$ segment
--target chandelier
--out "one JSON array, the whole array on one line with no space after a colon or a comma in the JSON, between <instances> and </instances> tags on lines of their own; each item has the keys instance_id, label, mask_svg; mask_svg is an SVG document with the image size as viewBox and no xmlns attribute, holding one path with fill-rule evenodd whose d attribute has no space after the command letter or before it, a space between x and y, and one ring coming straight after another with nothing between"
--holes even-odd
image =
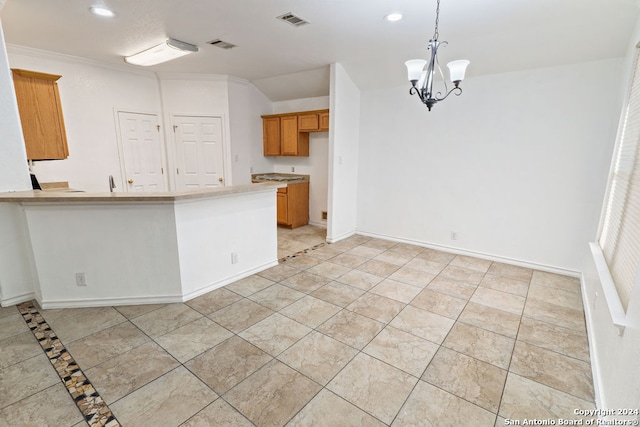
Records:
<instances>
[{"instance_id":1,"label":"chandelier","mask_svg":"<svg viewBox=\"0 0 640 427\"><path fill-rule=\"evenodd\" d=\"M440 42L438 39L439 35L438 30L440 4L440 0L437 0L435 27L433 38L429 41L427 49L431 51L430 59L426 70L423 69L427 61L420 59L414 59L405 62L408 73L408 78L412 85L409 91L410 95L416 94L427 107L429 111L436 103L445 99L453 92L458 96L462 93L462 89L459 85L464 78L465 72L469 62L468 60L458 60L447 63L450 73L450 78L454 86L449 91L445 80L444 87L444 97L440 91L434 93L433 88L435 70L437 69L440 76L444 81L444 77L438 61L437 52L440 45L447 45L446 41Z\"/></svg>"}]
</instances>

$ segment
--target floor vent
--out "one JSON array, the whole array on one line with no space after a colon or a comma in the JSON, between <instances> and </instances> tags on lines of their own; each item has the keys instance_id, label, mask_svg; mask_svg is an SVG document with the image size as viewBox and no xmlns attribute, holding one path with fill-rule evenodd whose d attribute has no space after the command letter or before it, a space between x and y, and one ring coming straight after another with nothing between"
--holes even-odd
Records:
<instances>
[{"instance_id":1,"label":"floor vent","mask_svg":"<svg viewBox=\"0 0 640 427\"><path fill-rule=\"evenodd\" d=\"M219 39L217 39L207 42L207 43L214 46L224 49L230 49L236 47L236 45L223 41Z\"/></svg>"},{"instance_id":2,"label":"floor vent","mask_svg":"<svg viewBox=\"0 0 640 427\"><path fill-rule=\"evenodd\" d=\"M277 17L277 19L290 23L292 25L296 26L296 27L304 25L310 23L301 18L296 16L291 13L287 13L285 14Z\"/></svg>"}]
</instances>

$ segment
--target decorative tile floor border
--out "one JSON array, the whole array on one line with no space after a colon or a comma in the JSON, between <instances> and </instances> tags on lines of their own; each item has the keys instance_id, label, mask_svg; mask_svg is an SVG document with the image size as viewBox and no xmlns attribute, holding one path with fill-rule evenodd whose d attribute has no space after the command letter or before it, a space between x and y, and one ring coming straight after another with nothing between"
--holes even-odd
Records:
<instances>
[{"instance_id":1,"label":"decorative tile floor border","mask_svg":"<svg viewBox=\"0 0 640 427\"><path fill-rule=\"evenodd\" d=\"M323 242L309 248L302 250L290 255L288 255L279 259L278 262L281 263L285 262L296 257L307 253L325 246L327 242Z\"/></svg>"},{"instance_id":2,"label":"decorative tile floor border","mask_svg":"<svg viewBox=\"0 0 640 427\"><path fill-rule=\"evenodd\" d=\"M88 424L93 427L120 427L119 423L104 401L87 378L54 332L36 308L34 300L17 305L23 318L43 349Z\"/></svg>"}]
</instances>

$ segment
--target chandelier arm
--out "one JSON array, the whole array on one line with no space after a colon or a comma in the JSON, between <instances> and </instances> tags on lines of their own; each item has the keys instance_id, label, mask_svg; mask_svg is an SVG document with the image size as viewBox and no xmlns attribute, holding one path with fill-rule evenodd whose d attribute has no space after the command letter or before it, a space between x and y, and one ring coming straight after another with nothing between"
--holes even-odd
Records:
<instances>
[{"instance_id":1,"label":"chandelier arm","mask_svg":"<svg viewBox=\"0 0 640 427\"><path fill-rule=\"evenodd\" d=\"M425 98L423 97L422 90L421 90L415 86L412 86L409 91L409 94L412 95L417 94L420 99L424 104L425 102Z\"/></svg>"},{"instance_id":2,"label":"chandelier arm","mask_svg":"<svg viewBox=\"0 0 640 427\"><path fill-rule=\"evenodd\" d=\"M455 87L450 90L449 90L445 96L440 98L440 97L437 96L441 94L440 93L439 91L434 98L437 101L441 101L447 98L451 93L455 93L456 96L460 96L462 93L462 88L460 87Z\"/></svg>"},{"instance_id":3,"label":"chandelier arm","mask_svg":"<svg viewBox=\"0 0 640 427\"><path fill-rule=\"evenodd\" d=\"M449 93L449 89L447 84L447 80L445 77L439 62L439 58L436 54L435 61L435 66L437 66L438 72L444 84L444 91ZM448 44L448 42L446 41L439 42L438 47L438 48L441 46L445 46L445 48Z\"/></svg>"}]
</instances>

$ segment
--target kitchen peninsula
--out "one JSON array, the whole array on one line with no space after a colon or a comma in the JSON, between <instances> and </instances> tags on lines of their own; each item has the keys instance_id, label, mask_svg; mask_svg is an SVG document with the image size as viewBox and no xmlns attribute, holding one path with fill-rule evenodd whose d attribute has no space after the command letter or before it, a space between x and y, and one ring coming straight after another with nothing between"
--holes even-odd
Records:
<instances>
[{"instance_id":1,"label":"kitchen peninsula","mask_svg":"<svg viewBox=\"0 0 640 427\"><path fill-rule=\"evenodd\" d=\"M176 302L185 301L277 264L276 191L285 184L267 182L263 183L170 193L82 193L29 191L0 194L2 209L22 217L30 250L30 263L34 277L33 294L43 308L79 307Z\"/></svg>"}]
</instances>

